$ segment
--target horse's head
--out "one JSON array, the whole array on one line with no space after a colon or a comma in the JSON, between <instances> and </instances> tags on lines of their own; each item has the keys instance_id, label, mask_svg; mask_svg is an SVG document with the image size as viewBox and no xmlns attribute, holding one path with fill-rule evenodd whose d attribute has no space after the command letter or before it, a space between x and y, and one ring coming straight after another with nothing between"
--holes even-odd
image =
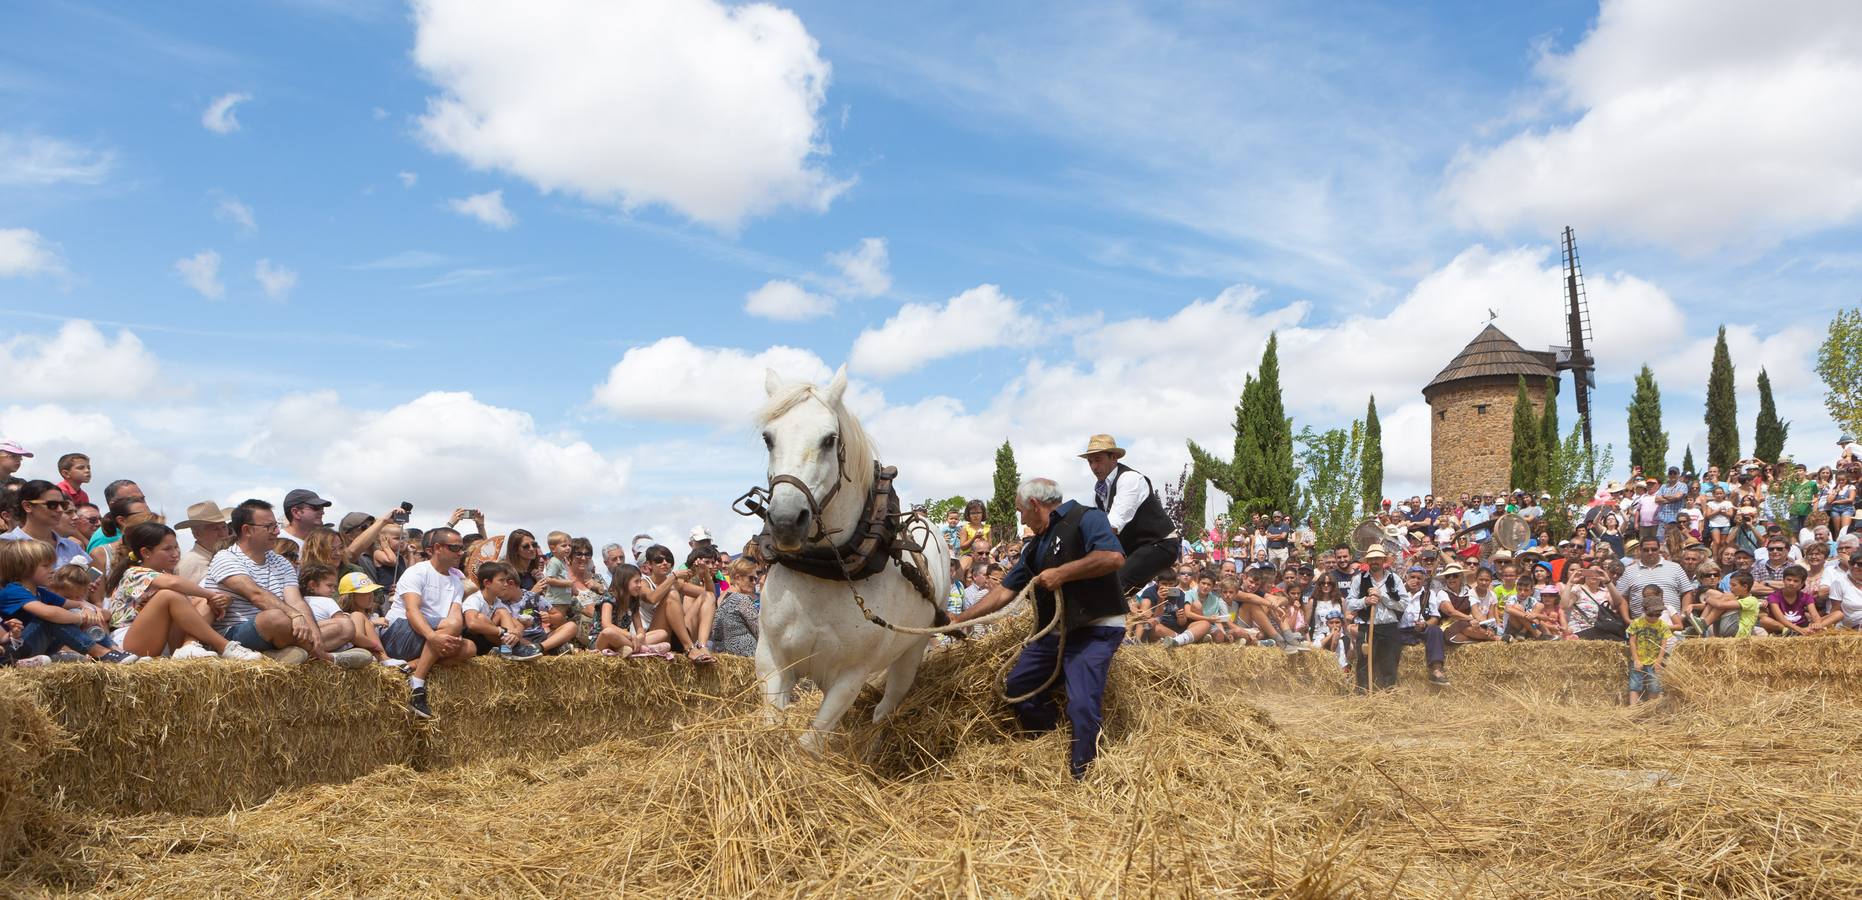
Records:
<instances>
[{"instance_id":1,"label":"horse's head","mask_svg":"<svg viewBox=\"0 0 1862 900\"><path fill-rule=\"evenodd\" d=\"M761 417L763 440L767 449L770 490L767 521L777 549L787 552L799 551L819 530L833 526L818 521L816 515L827 515L851 460L845 440L865 441L841 403L848 382L843 366L824 390L811 384L784 384L772 369L765 375L769 403ZM806 494L788 478L806 485Z\"/></svg>"}]
</instances>

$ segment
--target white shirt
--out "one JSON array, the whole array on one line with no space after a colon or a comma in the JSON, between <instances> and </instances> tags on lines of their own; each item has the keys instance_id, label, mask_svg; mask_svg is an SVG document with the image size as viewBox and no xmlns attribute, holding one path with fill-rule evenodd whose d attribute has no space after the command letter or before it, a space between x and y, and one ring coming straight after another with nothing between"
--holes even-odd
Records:
<instances>
[{"instance_id":1,"label":"white shirt","mask_svg":"<svg viewBox=\"0 0 1862 900\"><path fill-rule=\"evenodd\" d=\"M1135 471L1118 472L1113 473L1119 476L1111 487L1114 491L1111 507L1107 512L1107 516L1115 533L1121 531L1135 516L1141 504L1152 494L1144 476Z\"/></svg>"},{"instance_id":2,"label":"white shirt","mask_svg":"<svg viewBox=\"0 0 1862 900\"><path fill-rule=\"evenodd\" d=\"M407 618L405 595L419 594L419 612L431 623L446 618L453 606L462 602L464 597L464 581L462 573L455 569L443 575L427 560L408 568L395 587L395 593L387 617L390 622Z\"/></svg>"},{"instance_id":3,"label":"white shirt","mask_svg":"<svg viewBox=\"0 0 1862 900\"><path fill-rule=\"evenodd\" d=\"M1862 588L1857 587L1845 572L1830 582L1830 597L1841 605L1845 624L1852 628L1862 628Z\"/></svg>"},{"instance_id":4,"label":"white shirt","mask_svg":"<svg viewBox=\"0 0 1862 900\"><path fill-rule=\"evenodd\" d=\"M341 609L333 598L306 595L302 598L310 608L315 620L321 622L341 613Z\"/></svg>"}]
</instances>

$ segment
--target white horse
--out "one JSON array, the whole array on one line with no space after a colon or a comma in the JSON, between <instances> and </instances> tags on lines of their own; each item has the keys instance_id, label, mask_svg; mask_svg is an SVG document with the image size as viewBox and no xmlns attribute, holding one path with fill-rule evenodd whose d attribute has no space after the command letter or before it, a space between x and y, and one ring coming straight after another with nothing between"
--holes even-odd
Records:
<instances>
[{"instance_id":1,"label":"white horse","mask_svg":"<svg viewBox=\"0 0 1862 900\"><path fill-rule=\"evenodd\" d=\"M900 633L870 623L859 610L847 582L808 576L782 565L772 565L764 583L756 665L771 720L792 701L792 690L799 677L810 677L825 692L819 711L802 739L803 746L818 754L869 677L885 668L884 693L872 716L877 723L896 709L912 685L930 638ZM768 452L769 495L766 520L777 551L788 553L831 546L845 541L863 514L875 476L875 452L864 429L842 403L847 381L844 366L825 389L810 383L784 384L772 369L765 378L768 403L757 417ZM923 628L932 624L935 606L910 583L895 563L856 584L869 610L891 624ZM948 591L949 557L943 542L921 515L907 529L909 542L925 545L922 571L939 606ZM788 476L807 486L807 496L791 482L780 478Z\"/></svg>"}]
</instances>

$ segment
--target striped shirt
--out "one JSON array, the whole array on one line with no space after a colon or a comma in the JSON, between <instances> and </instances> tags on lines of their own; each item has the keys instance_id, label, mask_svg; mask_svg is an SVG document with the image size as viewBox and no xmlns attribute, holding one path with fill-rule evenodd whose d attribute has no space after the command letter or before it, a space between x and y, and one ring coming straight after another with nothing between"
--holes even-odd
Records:
<instances>
[{"instance_id":1,"label":"striped shirt","mask_svg":"<svg viewBox=\"0 0 1862 900\"><path fill-rule=\"evenodd\" d=\"M214 554L202 587L210 591L220 591L233 595L224 614L213 623L216 629L223 630L233 625L248 621L256 617L260 610L247 599L219 585L232 576L247 576L260 587L282 600L287 589L296 586L298 579L296 570L288 560L276 553L268 550L263 563L256 563L236 544Z\"/></svg>"},{"instance_id":2,"label":"striped shirt","mask_svg":"<svg viewBox=\"0 0 1862 900\"><path fill-rule=\"evenodd\" d=\"M1616 584L1616 589L1628 599L1632 617L1642 615L1642 591L1645 586L1656 585L1661 589L1665 608L1670 615L1677 615L1681 612L1683 595L1691 593L1695 590L1695 585L1687 576L1684 569L1677 562L1666 560L1651 568L1636 560L1630 562Z\"/></svg>"}]
</instances>

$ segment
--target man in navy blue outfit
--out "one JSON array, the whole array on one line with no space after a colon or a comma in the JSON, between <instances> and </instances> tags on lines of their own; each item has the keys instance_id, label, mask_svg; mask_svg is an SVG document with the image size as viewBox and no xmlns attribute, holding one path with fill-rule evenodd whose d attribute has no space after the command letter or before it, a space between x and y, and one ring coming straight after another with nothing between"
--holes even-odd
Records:
<instances>
[{"instance_id":1,"label":"man in navy blue outfit","mask_svg":"<svg viewBox=\"0 0 1862 900\"><path fill-rule=\"evenodd\" d=\"M1055 481L1039 477L1021 483L1016 496L1023 523L1036 532L1026 543L1015 566L989 594L952 621L959 623L989 614L1010 602L1031 582L1034 586L1037 632L1056 616L1055 590L1064 585L1065 604L1059 628L1027 646L1007 678L1006 691L1012 697L1028 693L1051 677L1058 657L1062 674L1055 684L1014 706L1022 727L1033 734L1052 730L1059 720L1051 692L1061 686L1067 695L1066 712L1073 728L1070 771L1077 780L1096 756L1106 679L1111 659L1124 638L1126 605L1118 576L1126 558L1105 511L1064 500ZM1064 630L1064 649L1059 638Z\"/></svg>"}]
</instances>

